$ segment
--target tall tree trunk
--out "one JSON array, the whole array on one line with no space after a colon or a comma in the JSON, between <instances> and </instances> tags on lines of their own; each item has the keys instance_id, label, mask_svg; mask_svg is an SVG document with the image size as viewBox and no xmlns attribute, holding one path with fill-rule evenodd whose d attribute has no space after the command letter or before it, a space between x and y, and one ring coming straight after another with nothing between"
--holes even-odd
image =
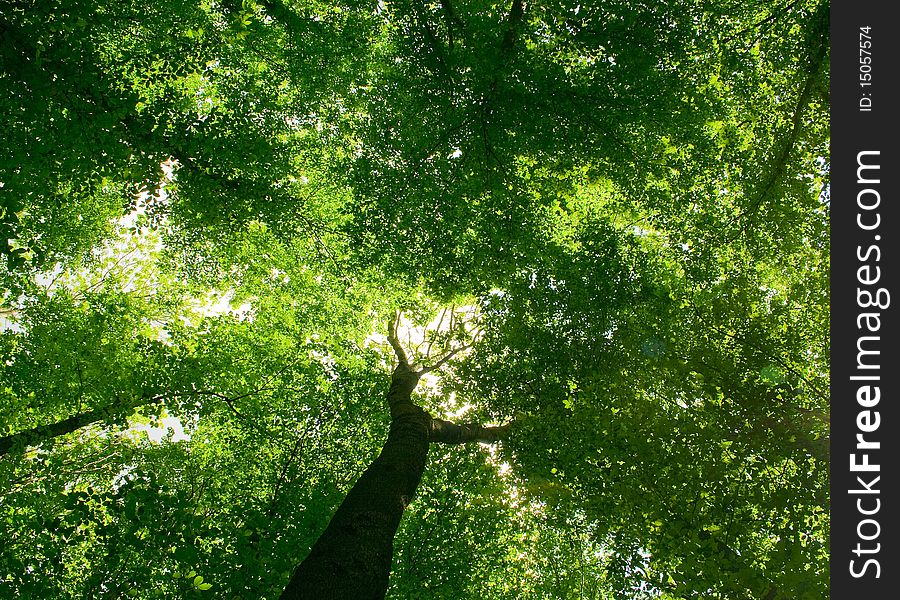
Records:
<instances>
[{"instance_id":1,"label":"tall tree trunk","mask_svg":"<svg viewBox=\"0 0 900 600\"><path fill-rule=\"evenodd\" d=\"M402 363L394 370L388 398L392 420L389 435L380 454L355 483L304 561L298 566L282 595L282 600L306 599L311 600L371 600L385 598L393 552L393 539L404 511L422 477L429 445L430 416L411 401L410 394L417 384L420 375Z\"/></svg>"},{"instance_id":2,"label":"tall tree trunk","mask_svg":"<svg viewBox=\"0 0 900 600\"><path fill-rule=\"evenodd\" d=\"M498 441L507 433L507 427L483 427L479 425L459 424L431 418L429 414L412 402L411 393L417 384L421 373L412 370L398 351L402 362L393 372L391 386L387 397L392 419L390 432L380 454L358 479L305 559L297 568L282 595L280 600L372 600L384 598L388 585L393 553L393 541L404 510L410 501L423 475L430 441L457 444L475 441L489 443Z\"/></svg>"}]
</instances>

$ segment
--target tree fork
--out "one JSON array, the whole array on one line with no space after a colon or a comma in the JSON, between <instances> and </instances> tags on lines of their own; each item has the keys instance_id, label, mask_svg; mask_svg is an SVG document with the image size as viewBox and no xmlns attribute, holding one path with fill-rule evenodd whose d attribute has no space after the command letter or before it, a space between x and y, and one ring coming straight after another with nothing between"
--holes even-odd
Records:
<instances>
[{"instance_id":1,"label":"tree fork","mask_svg":"<svg viewBox=\"0 0 900 600\"><path fill-rule=\"evenodd\" d=\"M385 598L393 556L393 540L405 509L411 500L424 472L430 442L457 444L475 441L489 443L499 441L507 434L508 427L487 427L471 424L457 424L432 417L412 401L411 396L422 374L434 369L413 370L397 337L400 316L398 312L390 326L388 338L399 363L392 373L387 399L392 421L388 437L379 456L370 464L353 486L308 555L296 569L280 598L284 600L375 600Z\"/></svg>"}]
</instances>

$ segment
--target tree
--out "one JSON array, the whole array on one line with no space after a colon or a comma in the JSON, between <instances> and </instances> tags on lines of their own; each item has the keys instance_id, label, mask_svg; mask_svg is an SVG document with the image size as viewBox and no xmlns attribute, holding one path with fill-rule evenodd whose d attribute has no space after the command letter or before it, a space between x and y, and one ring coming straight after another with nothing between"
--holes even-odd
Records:
<instances>
[{"instance_id":1,"label":"tree","mask_svg":"<svg viewBox=\"0 0 900 600\"><path fill-rule=\"evenodd\" d=\"M650 4L460 0L332 3L303 0L134 2L14 0L0 6L0 253L0 470L1 595L32 597L278 597L341 504L393 434L379 399L397 353L378 333L398 308L408 318L410 362L437 365L440 355L465 346L406 398L432 417L429 435L478 436L451 423L512 423L501 444L431 445L429 463L396 531L382 530L382 549L394 547L386 596L401 598L818 598L828 585L828 4L817 0L764 5L712 0L674 0Z\"/></svg>"},{"instance_id":2,"label":"tree","mask_svg":"<svg viewBox=\"0 0 900 600\"><path fill-rule=\"evenodd\" d=\"M396 354L398 364L393 370L387 401L391 416L391 428L386 442L379 455L357 480L306 558L298 565L281 597L286 599L299 598L383 598L387 589L393 553L393 541L404 510L412 499L425 468L429 443L436 442L456 444L470 442L495 442L502 438L506 428L499 427L487 428L474 425L460 425L447 421L433 418L412 401L411 395L422 375L442 364L450 355L441 360L433 367L413 370L396 334L401 316L398 312L388 339Z\"/></svg>"}]
</instances>

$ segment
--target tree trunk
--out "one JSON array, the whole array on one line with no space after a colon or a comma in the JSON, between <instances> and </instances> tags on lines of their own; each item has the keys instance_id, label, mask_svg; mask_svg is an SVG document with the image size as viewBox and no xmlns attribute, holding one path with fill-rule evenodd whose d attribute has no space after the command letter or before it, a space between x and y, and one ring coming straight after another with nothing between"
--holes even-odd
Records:
<instances>
[{"instance_id":1,"label":"tree trunk","mask_svg":"<svg viewBox=\"0 0 900 600\"><path fill-rule=\"evenodd\" d=\"M394 370L388 398L392 419L389 435L380 454L355 483L307 557L297 568L282 595L282 600L306 599L313 600L341 600L346 599L371 600L385 598L393 551L393 540L403 512L423 475L429 442L430 416L411 401L410 396L420 377L403 363Z\"/></svg>"},{"instance_id":2,"label":"tree trunk","mask_svg":"<svg viewBox=\"0 0 900 600\"><path fill-rule=\"evenodd\" d=\"M497 441L505 435L508 427L485 427L470 424L458 425L451 422L431 418L429 414L412 402L411 393L417 384L421 372L412 371L402 359L401 364L394 370L388 398L392 419L389 435L380 454L357 480L306 558L297 568L282 595L280 600L372 600L384 598L388 585L393 553L393 540L405 508L409 503L423 475L430 441L455 444L476 441L488 443Z\"/></svg>"}]
</instances>

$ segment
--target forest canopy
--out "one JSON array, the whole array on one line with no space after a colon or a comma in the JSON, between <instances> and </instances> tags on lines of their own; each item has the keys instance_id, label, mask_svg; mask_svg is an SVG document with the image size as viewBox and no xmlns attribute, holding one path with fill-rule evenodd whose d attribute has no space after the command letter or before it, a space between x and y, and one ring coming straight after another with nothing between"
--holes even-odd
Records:
<instances>
[{"instance_id":1,"label":"forest canopy","mask_svg":"<svg viewBox=\"0 0 900 600\"><path fill-rule=\"evenodd\" d=\"M355 481L378 454L392 420L384 401L396 359L390 322L413 363L440 366L424 376L412 396L433 418L502 428L502 441L434 447L395 537L388 598L820 599L828 589L829 319L829 4L821 0L608 2L439 0L435 2L264 0L3 0L0 7L0 534L0 598L278 598Z\"/></svg>"}]
</instances>

